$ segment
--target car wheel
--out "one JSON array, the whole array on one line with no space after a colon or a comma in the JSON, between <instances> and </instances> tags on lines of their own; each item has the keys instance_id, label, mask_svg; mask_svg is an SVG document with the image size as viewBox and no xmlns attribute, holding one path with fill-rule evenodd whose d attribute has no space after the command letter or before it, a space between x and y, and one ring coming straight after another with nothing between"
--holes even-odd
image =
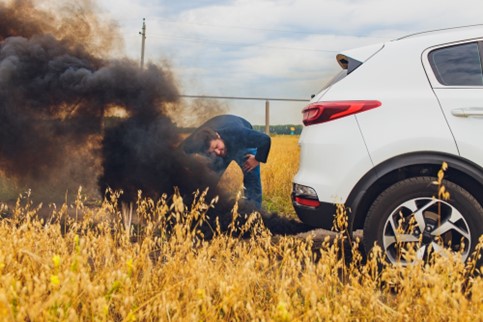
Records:
<instances>
[{"instance_id":1,"label":"car wheel","mask_svg":"<svg viewBox=\"0 0 483 322\"><path fill-rule=\"evenodd\" d=\"M364 247L370 251L376 242L384 251L389 262L408 264L408 259L404 258L402 250L409 247L414 247L416 258L421 259L427 259L430 252L444 254L443 249L448 248L461 254L463 262L467 260L478 242L478 239L483 232L483 208L471 194L460 186L450 181L443 180L443 184L450 195L450 200L443 200L436 198L439 186L433 183L438 180L434 177L417 177L406 179L395 184L386 189L374 202L370 208L364 224Z\"/></svg>"}]
</instances>

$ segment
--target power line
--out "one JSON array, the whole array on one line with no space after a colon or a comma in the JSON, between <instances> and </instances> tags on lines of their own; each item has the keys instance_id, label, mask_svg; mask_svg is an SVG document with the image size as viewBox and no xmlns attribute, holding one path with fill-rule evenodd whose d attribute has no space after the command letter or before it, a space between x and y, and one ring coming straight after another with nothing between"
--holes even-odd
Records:
<instances>
[{"instance_id":1,"label":"power line","mask_svg":"<svg viewBox=\"0 0 483 322\"><path fill-rule=\"evenodd\" d=\"M246 26L226 25L219 24L201 23L173 21L163 19L159 18L155 18L152 20L157 20L164 23L177 24L187 25L204 26L216 28L240 29L245 30L267 31L270 32L289 33L296 34L319 35L325 34L326 33L312 32L304 31L288 30L278 29L266 28Z\"/></svg>"},{"instance_id":2,"label":"power line","mask_svg":"<svg viewBox=\"0 0 483 322\"><path fill-rule=\"evenodd\" d=\"M280 101L305 102L310 101L309 99L287 98L274 98L252 97L248 97L226 96L222 96L200 95L179 95L180 97L189 98L217 99L241 100L250 100L265 101L265 133L270 135L270 101Z\"/></svg>"},{"instance_id":3,"label":"power line","mask_svg":"<svg viewBox=\"0 0 483 322\"><path fill-rule=\"evenodd\" d=\"M292 34L319 35L344 36L367 37L375 39L382 39L387 40L387 37L380 37L372 35L363 34L347 33L341 34L339 30L315 31L306 31L294 30L271 28L267 28L238 25L229 25L198 22L174 21L156 17L152 17L151 19L163 23L185 25L204 26L212 28L217 28L236 29L247 30L262 31L283 33Z\"/></svg>"},{"instance_id":4,"label":"power line","mask_svg":"<svg viewBox=\"0 0 483 322\"><path fill-rule=\"evenodd\" d=\"M211 43L218 44L226 46L243 47L258 47L278 49L288 50L305 51L323 52L336 53L339 51L335 50L322 49L304 48L290 47L282 46L276 46L259 44L255 44L239 43L227 41L219 40L211 40L199 38L174 37L173 37L154 33L149 35L152 37L157 38L179 40L192 42L203 43Z\"/></svg>"},{"instance_id":5,"label":"power line","mask_svg":"<svg viewBox=\"0 0 483 322\"><path fill-rule=\"evenodd\" d=\"M218 99L239 100L249 100L270 101L284 101L301 102L305 102L310 101L309 99L291 98L286 98L254 97L250 97L228 96L222 96L202 95L179 95L180 97L187 98L193 98L214 99Z\"/></svg>"}]
</instances>

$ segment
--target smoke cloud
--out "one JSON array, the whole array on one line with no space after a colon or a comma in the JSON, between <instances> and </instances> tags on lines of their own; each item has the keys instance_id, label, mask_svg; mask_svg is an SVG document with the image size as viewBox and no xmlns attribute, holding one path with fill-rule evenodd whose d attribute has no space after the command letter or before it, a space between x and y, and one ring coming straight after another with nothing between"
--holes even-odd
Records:
<instances>
[{"instance_id":1,"label":"smoke cloud","mask_svg":"<svg viewBox=\"0 0 483 322\"><path fill-rule=\"evenodd\" d=\"M138 124L143 120L161 120L165 114L166 104L176 102L179 95L170 71L152 64L142 71L135 62L126 59L116 60L105 60L98 55L101 42L103 53L108 53L116 47L114 40L119 38L111 25L103 28L96 18L94 6L88 1L64 5L54 14L38 9L34 1L13 1L9 4L0 4L0 123L0 168L3 174L21 187L37 188L46 193L63 195L62 190L70 187L74 191L79 185L90 187L92 191L97 184L95 178L102 173L101 163L102 139L105 126L105 117L114 109L123 109ZM176 136L175 126L166 118L162 125L169 125L169 130L174 132L165 137L171 146Z\"/></svg>"},{"instance_id":2,"label":"smoke cloud","mask_svg":"<svg viewBox=\"0 0 483 322\"><path fill-rule=\"evenodd\" d=\"M181 112L176 82L168 67L151 64L140 70L138 63L127 59L106 59L123 45L113 23L101 24L96 16L96 7L88 0L59 4L50 2L48 8L42 8L36 1L16 0L0 5L0 171L18 187L30 187L42 200L61 201L66 189L75 192L80 185L102 197L106 189L123 190L122 201L131 202L137 199L138 191L142 191L144 197L158 198L163 194L172 194L175 186L188 200L195 190L210 187L208 198L222 196L215 212L221 215L222 223L232 221L227 215L233 206L231 198L216 190L216 178L211 171L206 159L198 156L186 155L177 148L181 138L180 131L170 116ZM303 225L271 214L262 214L273 231L294 233L306 230ZM105 118L118 110L128 116L121 119ZM254 210L248 203L245 207L246 213Z\"/></svg>"}]
</instances>

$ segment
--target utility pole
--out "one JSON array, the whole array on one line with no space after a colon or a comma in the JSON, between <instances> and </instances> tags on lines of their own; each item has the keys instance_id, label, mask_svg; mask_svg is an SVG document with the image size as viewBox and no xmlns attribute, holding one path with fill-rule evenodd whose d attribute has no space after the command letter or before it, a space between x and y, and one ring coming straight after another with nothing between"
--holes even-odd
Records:
<instances>
[{"instance_id":1,"label":"utility pole","mask_svg":"<svg viewBox=\"0 0 483 322\"><path fill-rule=\"evenodd\" d=\"M268 136L270 133L270 114L269 109L270 111L270 105L269 100L266 100L265 103L265 132Z\"/></svg>"},{"instance_id":2,"label":"utility pole","mask_svg":"<svg viewBox=\"0 0 483 322\"><path fill-rule=\"evenodd\" d=\"M142 37L141 57L141 60L140 65L141 69L143 68L144 64L144 57L145 45L146 33L146 29L145 18L143 18L142 32L139 32L139 33Z\"/></svg>"}]
</instances>

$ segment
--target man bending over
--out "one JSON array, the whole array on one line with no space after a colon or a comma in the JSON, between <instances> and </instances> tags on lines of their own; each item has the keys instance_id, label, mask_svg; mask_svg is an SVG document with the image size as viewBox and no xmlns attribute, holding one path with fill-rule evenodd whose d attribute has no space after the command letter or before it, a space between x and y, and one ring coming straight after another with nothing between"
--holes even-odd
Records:
<instances>
[{"instance_id":1,"label":"man bending over","mask_svg":"<svg viewBox=\"0 0 483 322\"><path fill-rule=\"evenodd\" d=\"M251 124L246 120L240 117L233 115L219 115L207 121L194 131L181 145L182 149L187 153L198 153L208 156L212 161L212 166L220 177L232 161L236 162L242 170L244 175L243 182L245 190L245 198L253 202L259 208L261 208L262 200L262 191L260 173L260 162L266 163L269 154L271 143L270 137L264 133L254 130Z\"/></svg>"}]
</instances>

